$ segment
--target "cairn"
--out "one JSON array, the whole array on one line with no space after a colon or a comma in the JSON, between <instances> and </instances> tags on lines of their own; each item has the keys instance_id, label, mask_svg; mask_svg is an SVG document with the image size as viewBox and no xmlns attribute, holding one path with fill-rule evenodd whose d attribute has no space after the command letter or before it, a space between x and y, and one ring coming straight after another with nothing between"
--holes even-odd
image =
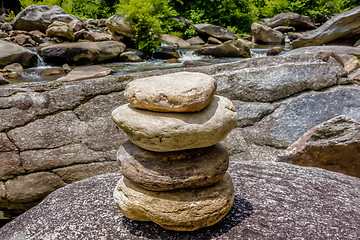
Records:
<instances>
[{"instance_id":1,"label":"cairn","mask_svg":"<svg viewBox=\"0 0 360 240\"><path fill-rule=\"evenodd\" d=\"M229 99L215 95L217 83L215 79L202 73L179 72L181 73L170 74L145 78L132 81L127 86L124 94L129 103L116 108L112 113L112 117L115 122L128 136L130 140L120 146L117 157L123 176L119 181L114 191L114 197L116 204L125 217L135 220L144 221L152 221L166 229L178 231L192 231L215 224L223 218L232 207L234 200L234 188L230 175L226 173L229 162L229 157L225 148L219 143L236 126L237 116L234 106Z\"/></svg>"}]
</instances>

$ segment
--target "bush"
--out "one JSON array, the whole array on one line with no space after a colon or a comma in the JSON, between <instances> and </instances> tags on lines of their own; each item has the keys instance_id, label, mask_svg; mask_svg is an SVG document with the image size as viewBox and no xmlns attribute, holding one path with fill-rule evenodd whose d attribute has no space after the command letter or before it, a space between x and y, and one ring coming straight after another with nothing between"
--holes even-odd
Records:
<instances>
[{"instance_id":1,"label":"bush","mask_svg":"<svg viewBox=\"0 0 360 240\"><path fill-rule=\"evenodd\" d=\"M129 22L133 23L134 28L136 35L133 40L139 50L150 52L154 52L156 48L160 46L161 42L161 38L162 34L172 31L173 27L178 23L172 18L178 14L169 4L169 0L120 0L118 5L116 5L116 12L126 15Z\"/></svg>"}]
</instances>

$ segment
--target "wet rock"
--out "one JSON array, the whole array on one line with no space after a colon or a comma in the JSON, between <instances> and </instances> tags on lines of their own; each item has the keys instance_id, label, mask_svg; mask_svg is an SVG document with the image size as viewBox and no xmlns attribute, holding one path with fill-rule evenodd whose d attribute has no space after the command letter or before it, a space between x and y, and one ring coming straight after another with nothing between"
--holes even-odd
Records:
<instances>
[{"instance_id":1,"label":"wet rock","mask_svg":"<svg viewBox=\"0 0 360 240\"><path fill-rule=\"evenodd\" d=\"M215 96L212 102L205 108L201 111L194 113L166 113L150 112L146 110L135 109L128 104L119 107L112 112L112 118L119 127L123 129L133 143L147 150L160 152L173 151L211 146L220 141L235 127L237 118L234 106L229 99L219 96Z\"/></svg>"},{"instance_id":2,"label":"wet rock","mask_svg":"<svg viewBox=\"0 0 360 240\"><path fill-rule=\"evenodd\" d=\"M179 72L180 73L169 74L140 79L135 80L128 84L125 90L124 95L128 101L133 107L138 108L161 112L195 112L199 111L208 105L213 99L216 89L217 84L215 79L205 74L201 73Z\"/></svg>"},{"instance_id":3,"label":"wet rock","mask_svg":"<svg viewBox=\"0 0 360 240\"><path fill-rule=\"evenodd\" d=\"M147 151L135 145L129 141L120 146L117 154L117 158L123 175L143 188L154 191L167 191L176 189L193 188L197 188L212 185L222 179L228 167L228 154L226 150L221 144L217 144L211 147L180 151L163 153Z\"/></svg>"},{"instance_id":4,"label":"wet rock","mask_svg":"<svg viewBox=\"0 0 360 240\"><path fill-rule=\"evenodd\" d=\"M112 197L113 187L121 176L118 172L94 177L68 186L52 193L41 203L12 221L0 229L0 234L4 240L9 240L15 237L25 239L53 237L65 239L70 235L80 239L99 239L103 238L136 240L141 239L154 239L154 235L159 239L186 239L190 240L207 239L256 239L262 236L272 239L293 239L297 238L312 239L326 239L330 236L339 239L350 239L360 234L360 223L356 220L360 217L359 197L360 179L316 168L307 168L283 163L265 162L232 162L229 169L234 184L235 194L234 204L228 215L218 223L210 227L193 232L182 232L168 231L151 222L140 222L127 219L117 210Z\"/></svg>"},{"instance_id":5,"label":"wet rock","mask_svg":"<svg viewBox=\"0 0 360 240\"><path fill-rule=\"evenodd\" d=\"M296 48L308 46L314 46L326 44L336 42L336 41L343 42L346 40L351 40L354 44L357 39L356 36L360 35L360 24L358 20L360 17L360 6L347 11L337 15L333 17L317 29L307 34L303 37L297 40L292 42L293 47Z\"/></svg>"},{"instance_id":6,"label":"wet rock","mask_svg":"<svg viewBox=\"0 0 360 240\"><path fill-rule=\"evenodd\" d=\"M169 47L162 47L161 49L157 49L153 54L153 58L158 59L167 59L176 58L180 58L180 56L176 50L175 48Z\"/></svg>"},{"instance_id":7,"label":"wet rock","mask_svg":"<svg viewBox=\"0 0 360 240\"><path fill-rule=\"evenodd\" d=\"M0 31L0 38L7 38L9 36L6 32Z\"/></svg>"},{"instance_id":8,"label":"wet rock","mask_svg":"<svg viewBox=\"0 0 360 240\"><path fill-rule=\"evenodd\" d=\"M135 32L132 26L132 24L126 22L126 16L121 14L116 14L107 19L106 24L106 25L111 32L114 33L122 35L127 37L132 38L135 36Z\"/></svg>"},{"instance_id":9,"label":"wet rock","mask_svg":"<svg viewBox=\"0 0 360 240\"><path fill-rule=\"evenodd\" d=\"M68 24L62 22L56 21L54 21L48 28L46 31L46 34L50 37L59 37L64 38L70 41L74 41L75 40L75 36L73 31L70 28Z\"/></svg>"},{"instance_id":10,"label":"wet rock","mask_svg":"<svg viewBox=\"0 0 360 240\"><path fill-rule=\"evenodd\" d=\"M313 29L315 28L315 24L311 18L312 17L304 17L297 13L281 13L272 18L268 18L264 19L265 24L269 27L274 28L280 26L285 25L293 27L297 30L306 30Z\"/></svg>"},{"instance_id":11,"label":"wet rock","mask_svg":"<svg viewBox=\"0 0 360 240\"><path fill-rule=\"evenodd\" d=\"M16 44L0 40L0 46L2 50L1 52L0 50L0 67L3 66L14 63L19 63L23 65L24 66L31 66L36 61L36 57L34 53L31 52L31 51Z\"/></svg>"},{"instance_id":12,"label":"wet rock","mask_svg":"<svg viewBox=\"0 0 360 240\"><path fill-rule=\"evenodd\" d=\"M284 50L280 47L274 47L272 48L266 52L267 56L275 56L282 52Z\"/></svg>"},{"instance_id":13,"label":"wet rock","mask_svg":"<svg viewBox=\"0 0 360 240\"><path fill-rule=\"evenodd\" d=\"M94 32L89 31L85 31L83 35L84 38L90 41L96 41L94 42L101 41L109 41L113 40L112 36L110 34Z\"/></svg>"},{"instance_id":14,"label":"wet rock","mask_svg":"<svg viewBox=\"0 0 360 240\"><path fill-rule=\"evenodd\" d=\"M65 76L61 78L54 80L57 82L61 82L76 81L106 76L112 73L114 71L111 69L96 65L91 66L77 67L72 70Z\"/></svg>"},{"instance_id":15,"label":"wet rock","mask_svg":"<svg viewBox=\"0 0 360 240\"><path fill-rule=\"evenodd\" d=\"M284 34L269 27L263 24L255 23L254 22L251 26L251 30L254 37L256 43L275 44L280 44L283 42L284 38Z\"/></svg>"},{"instance_id":16,"label":"wet rock","mask_svg":"<svg viewBox=\"0 0 360 240\"><path fill-rule=\"evenodd\" d=\"M146 55L142 52L138 50L134 49L125 49L124 52L121 53L119 57L119 60L125 62L140 62L144 61L143 59L145 56Z\"/></svg>"},{"instance_id":17,"label":"wet rock","mask_svg":"<svg viewBox=\"0 0 360 240\"><path fill-rule=\"evenodd\" d=\"M299 139L284 151L285 152L277 157L277 161L281 161L303 166L317 167L326 169L332 171L340 172L349 175L360 177L360 123L343 115L331 119L314 127L307 132Z\"/></svg>"},{"instance_id":18,"label":"wet rock","mask_svg":"<svg viewBox=\"0 0 360 240\"><path fill-rule=\"evenodd\" d=\"M187 60L183 62L183 67L192 67L207 66L213 64L211 63L199 61L195 61Z\"/></svg>"},{"instance_id":19,"label":"wet rock","mask_svg":"<svg viewBox=\"0 0 360 240\"><path fill-rule=\"evenodd\" d=\"M194 25L195 29L199 34L204 35L209 37L210 36L214 37L222 41L234 40L238 39L237 38L236 34L229 30L225 28L218 26L210 24L196 24Z\"/></svg>"},{"instance_id":20,"label":"wet rock","mask_svg":"<svg viewBox=\"0 0 360 240\"><path fill-rule=\"evenodd\" d=\"M209 37L207 40L208 43L211 44L222 44L222 41L218 40L218 39L213 37Z\"/></svg>"},{"instance_id":21,"label":"wet rock","mask_svg":"<svg viewBox=\"0 0 360 240\"><path fill-rule=\"evenodd\" d=\"M115 202L124 215L133 220L148 221L152 221L164 228L169 230L180 231L193 231L205 227L213 225L222 219L228 213L232 206L234 201L234 190L230 175L226 174L222 180L209 187L194 189L184 189L175 191L155 192L146 190L139 187L124 177L120 179L114 191L114 196Z\"/></svg>"},{"instance_id":22,"label":"wet rock","mask_svg":"<svg viewBox=\"0 0 360 240\"><path fill-rule=\"evenodd\" d=\"M63 15L67 13L61 8L57 6L39 5L30 5L18 14L14 20L13 27L14 30L28 30L26 31L39 30L45 32L48 27L53 21L51 17L55 15Z\"/></svg>"},{"instance_id":23,"label":"wet rock","mask_svg":"<svg viewBox=\"0 0 360 240\"><path fill-rule=\"evenodd\" d=\"M203 45L206 43L198 36L185 40L189 43L191 44L189 45Z\"/></svg>"},{"instance_id":24,"label":"wet rock","mask_svg":"<svg viewBox=\"0 0 360 240\"><path fill-rule=\"evenodd\" d=\"M22 66L20 66L22 65L18 63L14 63L9 65L8 65L3 68L3 71L16 72L22 72L24 70Z\"/></svg>"},{"instance_id":25,"label":"wet rock","mask_svg":"<svg viewBox=\"0 0 360 240\"><path fill-rule=\"evenodd\" d=\"M162 41L166 42L168 44L172 47L176 47L185 48L190 46L190 43L189 43L181 38L179 37L167 34L163 34L162 37Z\"/></svg>"},{"instance_id":26,"label":"wet rock","mask_svg":"<svg viewBox=\"0 0 360 240\"><path fill-rule=\"evenodd\" d=\"M211 55L217 57L241 57L246 58L251 57L250 50L247 44L244 40L238 39L236 40L230 40L221 44L217 46L206 47L198 49L195 52L200 55Z\"/></svg>"},{"instance_id":27,"label":"wet rock","mask_svg":"<svg viewBox=\"0 0 360 240\"><path fill-rule=\"evenodd\" d=\"M63 64L63 63L76 64L80 65L81 64L97 63L99 62L108 61L112 59L116 59L124 50L125 46L123 43L115 41L103 41L101 42L90 42L68 43L56 44L48 46L43 47L39 49L39 53L45 58L45 61L58 63Z\"/></svg>"}]
</instances>

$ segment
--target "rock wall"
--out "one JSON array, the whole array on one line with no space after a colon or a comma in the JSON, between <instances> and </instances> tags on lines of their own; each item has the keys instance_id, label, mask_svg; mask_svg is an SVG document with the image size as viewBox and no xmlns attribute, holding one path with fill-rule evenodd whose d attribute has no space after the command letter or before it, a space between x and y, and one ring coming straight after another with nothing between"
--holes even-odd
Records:
<instances>
[{"instance_id":1,"label":"rock wall","mask_svg":"<svg viewBox=\"0 0 360 240\"><path fill-rule=\"evenodd\" d=\"M125 103L123 91L127 83L133 79L180 71L202 72L214 76L218 82L218 94L232 99L238 113L238 125L223 142L228 149L231 161L274 161L277 155L312 127L338 115L346 115L360 122L360 86L346 77L347 72L334 58L321 55L305 54L286 56L251 59L240 62L192 68L145 72L123 76L110 76L96 79L65 83L51 82L14 84L0 87L0 163L0 208L8 210L15 209L28 209L52 191L67 184L99 174L118 171L115 159L117 148L127 139L124 133L118 129L111 119L110 114L113 109Z\"/></svg>"}]
</instances>

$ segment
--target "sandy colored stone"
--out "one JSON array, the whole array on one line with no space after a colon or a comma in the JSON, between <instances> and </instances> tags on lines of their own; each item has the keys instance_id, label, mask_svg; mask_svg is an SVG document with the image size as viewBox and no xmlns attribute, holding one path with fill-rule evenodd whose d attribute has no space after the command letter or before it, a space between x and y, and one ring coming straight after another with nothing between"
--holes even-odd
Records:
<instances>
[{"instance_id":1,"label":"sandy colored stone","mask_svg":"<svg viewBox=\"0 0 360 240\"><path fill-rule=\"evenodd\" d=\"M135 80L128 84L124 93L125 97L133 107L154 111L165 112L195 112L200 110L207 106L211 102L216 91L217 84L215 79L208 75L202 73L181 72L177 73L151 77Z\"/></svg>"},{"instance_id":2,"label":"sandy colored stone","mask_svg":"<svg viewBox=\"0 0 360 240\"><path fill-rule=\"evenodd\" d=\"M232 206L234 201L234 187L230 175L226 174L222 180L215 184L209 187L194 189L187 189L175 191L157 192L149 191L137 186L125 177L121 178L114 191L114 198L118 207L126 217L134 220L145 221L153 221L166 229L178 231L192 231L215 224L223 218L228 213Z\"/></svg>"},{"instance_id":3,"label":"sandy colored stone","mask_svg":"<svg viewBox=\"0 0 360 240\"><path fill-rule=\"evenodd\" d=\"M103 77L108 75L112 73L113 71L112 69L104 67L97 65L92 65L90 66L76 67L65 76L54 81L59 82L77 81L94 78Z\"/></svg>"},{"instance_id":4,"label":"sandy colored stone","mask_svg":"<svg viewBox=\"0 0 360 240\"><path fill-rule=\"evenodd\" d=\"M226 172L229 162L229 157L227 152L223 145L219 143L210 147L172 152L154 152L145 150L135 145L129 141L120 146L117 154L117 158L123 175L142 187L149 190L158 191L164 191L176 189L193 188L208 186L221 180Z\"/></svg>"},{"instance_id":5,"label":"sandy colored stone","mask_svg":"<svg viewBox=\"0 0 360 240\"><path fill-rule=\"evenodd\" d=\"M148 111L134 108L129 104L118 107L112 113L112 117L115 122L128 136L133 143L147 150L161 152L181 150L188 149L205 147L213 145L225 138L230 131L236 126L237 120L237 116L235 108L229 99L219 96L215 96L213 101L204 110L194 113L161 113Z\"/></svg>"}]
</instances>

